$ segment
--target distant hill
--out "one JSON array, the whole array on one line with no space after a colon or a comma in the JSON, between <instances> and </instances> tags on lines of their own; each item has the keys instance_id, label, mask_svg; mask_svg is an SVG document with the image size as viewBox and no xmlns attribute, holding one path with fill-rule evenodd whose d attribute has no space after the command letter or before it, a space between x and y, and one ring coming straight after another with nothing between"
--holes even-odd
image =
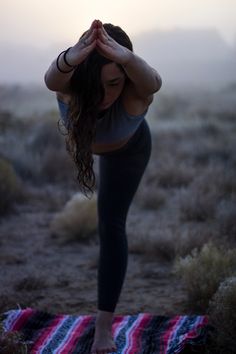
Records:
<instances>
[{"instance_id":1,"label":"distant hill","mask_svg":"<svg viewBox=\"0 0 236 354\"><path fill-rule=\"evenodd\" d=\"M163 59L172 60L214 60L227 59L232 56L233 50L224 40L216 30L208 29L210 30L192 30L176 29L169 31L155 31L147 32L133 38L136 50L140 51L144 54L146 52L151 54L155 60L158 60L159 56Z\"/></svg>"},{"instance_id":2,"label":"distant hill","mask_svg":"<svg viewBox=\"0 0 236 354\"><path fill-rule=\"evenodd\" d=\"M236 81L236 50L228 45L215 30L190 30L177 29L170 31L151 31L144 33L132 38L133 39L135 51L152 65L159 70L166 86L170 85L219 86L225 86L232 82ZM39 49L39 48L10 43L0 43L2 53L0 71L0 85L6 83L16 83L21 84L34 83L43 85L43 76L50 63L59 52L71 44L55 44L50 48Z\"/></svg>"},{"instance_id":3,"label":"distant hill","mask_svg":"<svg viewBox=\"0 0 236 354\"><path fill-rule=\"evenodd\" d=\"M155 31L144 33L134 38L135 51L149 62L162 74L164 81L166 80L168 84L178 85L179 84L199 86L202 85L211 87L215 85L220 86L224 86L232 82L236 81L236 53L235 48L230 47L223 39L216 30L188 30L178 29L170 31Z\"/></svg>"}]
</instances>

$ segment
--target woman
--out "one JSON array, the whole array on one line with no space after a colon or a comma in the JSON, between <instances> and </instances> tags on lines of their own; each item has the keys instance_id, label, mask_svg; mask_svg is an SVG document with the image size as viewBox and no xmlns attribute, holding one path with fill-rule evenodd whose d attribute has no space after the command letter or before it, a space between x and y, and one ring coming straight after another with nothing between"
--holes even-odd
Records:
<instances>
[{"instance_id":1,"label":"woman","mask_svg":"<svg viewBox=\"0 0 236 354\"><path fill-rule=\"evenodd\" d=\"M98 276L98 311L96 319L95 334L91 352L100 354L113 352L117 349L111 335L112 320L122 287L126 271L128 250L125 227L127 214L132 200L137 189L149 159L151 150L151 141L149 129L144 118L153 99L153 94L161 88L161 79L158 73L132 51L132 44L128 36L120 27L109 24L103 24L98 20L94 20L89 30L85 32L77 43L60 54L51 65L45 75L45 82L48 88L56 92L61 115L68 130L67 141L67 148L74 160L78 170L78 183L85 194L93 190L95 183L95 176L93 170L93 154L99 154L98 210L100 249Z\"/></svg>"}]
</instances>

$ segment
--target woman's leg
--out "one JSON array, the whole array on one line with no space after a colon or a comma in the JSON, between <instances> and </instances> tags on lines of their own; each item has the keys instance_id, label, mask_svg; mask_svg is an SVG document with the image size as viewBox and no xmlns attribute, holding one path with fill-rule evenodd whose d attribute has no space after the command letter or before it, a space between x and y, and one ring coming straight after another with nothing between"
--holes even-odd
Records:
<instances>
[{"instance_id":1,"label":"woman's leg","mask_svg":"<svg viewBox=\"0 0 236 354\"><path fill-rule=\"evenodd\" d=\"M100 156L99 167L98 217L99 221L100 255L99 261L98 280L98 313L95 336L95 347L99 348L99 343L103 321L107 331L111 330L112 317L118 301L126 273L128 254L128 249L126 233L126 221L129 208L139 184L150 156L151 146L150 132L145 121L125 148L117 153Z\"/></svg>"}]
</instances>

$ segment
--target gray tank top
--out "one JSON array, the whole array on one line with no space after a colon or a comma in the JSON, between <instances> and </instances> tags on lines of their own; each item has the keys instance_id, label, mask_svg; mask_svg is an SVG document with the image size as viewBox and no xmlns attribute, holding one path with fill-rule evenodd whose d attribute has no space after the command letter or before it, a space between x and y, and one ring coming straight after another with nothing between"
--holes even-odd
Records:
<instances>
[{"instance_id":1,"label":"gray tank top","mask_svg":"<svg viewBox=\"0 0 236 354\"><path fill-rule=\"evenodd\" d=\"M123 106L120 98L115 101L115 102L108 110L104 111L104 114L100 116L97 120L96 127L96 132L95 143L99 144L110 143L114 143L119 142L133 135L143 120L148 110L147 108L144 113L140 115L136 116L131 115L126 112ZM65 126L68 127L68 117L69 105L57 99L60 113L62 119Z\"/></svg>"}]
</instances>

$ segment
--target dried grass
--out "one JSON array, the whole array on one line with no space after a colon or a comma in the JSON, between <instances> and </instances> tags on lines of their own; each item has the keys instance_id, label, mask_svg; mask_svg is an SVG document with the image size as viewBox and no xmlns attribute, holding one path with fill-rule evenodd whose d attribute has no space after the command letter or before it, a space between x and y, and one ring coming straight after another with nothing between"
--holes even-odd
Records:
<instances>
[{"instance_id":1,"label":"dried grass","mask_svg":"<svg viewBox=\"0 0 236 354\"><path fill-rule=\"evenodd\" d=\"M173 159L169 161L165 161L162 166L161 165L157 171L157 177L158 185L164 188L179 188L185 186L187 186L192 180L194 175L192 169L188 168L189 167L184 164L179 164L181 163L176 164L176 163Z\"/></svg>"},{"instance_id":2,"label":"dried grass","mask_svg":"<svg viewBox=\"0 0 236 354\"><path fill-rule=\"evenodd\" d=\"M47 285L46 281L42 278L41 278L34 276L30 275L32 276L27 276L25 277L21 280L16 283L15 288L16 291L30 291L39 290L43 289L47 287Z\"/></svg>"},{"instance_id":3,"label":"dried grass","mask_svg":"<svg viewBox=\"0 0 236 354\"><path fill-rule=\"evenodd\" d=\"M221 282L225 280L228 277L236 274L236 249L227 250L216 246L209 242L208 244L204 245L200 251L195 250L189 255L183 258L178 259L175 264L175 270L178 276L183 279L186 286L190 308L204 311L208 308L209 302L217 290Z\"/></svg>"},{"instance_id":4,"label":"dried grass","mask_svg":"<svg viewBox=\"0 0 236 354\"><path fill-rule=\"evenodd\" d=\"M10 163L5 160L1 158L0 159L0 215L4 214L11 210L16 202L23 198L22 186L13 168Z\"/></svg>"},{"instance_id":5,"label":"dried grass","mask_svg":"<svg viewBox=\"0 0 236 354\"><path fill-rule=\"evenodd\" d=\"M56 215L52 221L50 226L51 234L64 240L64 241L69 240L69 241L73 240L84 241L89 239L96 233L97 227L97 199L95 195L90 199L88 199L80 193L78 193L73 196L71 200L67 202L63 210Z\"/></svg>"},{"instance_id":6,"label":"dried grass","mask_svg":"<svg viewBox=\"0 0 236 354\"><path fill-rule=\"evenodd\" d=\"M140 188L135 198L135 201L141 208L149 210L157 210L164 206L166 202L166 192L159 188L153 188L153 186L148 186L148 184L144 184L143 183L142 188Z\"/></svg>"},{"instance_id":7,"label":"dried grass","mask_svg":"<svg viewBox=\"0 0 236 354\"><path fill-rule=\"evenodd\" d=\"M180 201L181 221L189 221L204 222L210 219L214 219L218 199L216 195L207 195L196 190L184 190L181 194Z\"/></svg>"},{"instance_id":8,"label":"dried grass","mask_svg":"<svg viewBox=\"0 0 236 354\"><path fill-rule=\"evenodd\" d=\"M180 203L181 217L183 221L194 221L201 222L206 221L215 217L215 215L218 203L224 198L227 197L225 189L229 187L225 183L225 172L223 171L223 167L218 167L214 165L209 165L201 174L197 175L190 185L188 189L184 189L180 194L179 203Z\"/></svg>"},{"instance_id":9,"label":"dried grass","mask_svg":"<svg viewBox=\"0 0 236 354\"><path fill-rule=\"evenodd\" d=\"M146 259L150 260L161 259L165 261L173 261L177 258L186 256L194 250L200 250L206 242L210 242L216 238L216 232L210 228L204 227L198 227L191 225L180 230L178 225L169 226L171 225L157 225L156 230L152 229L146 232L141 233L137 233L133 236L130 237L129 246L130 252L137 254L142 254Z\"/></svg>"},{"instance_id":10,"label":"dried grass","mask_svg":"<svg viewBox=\"0 0 236 354\"><path fill-rule=\"evenodd\" d=\"M4 142L4 148L3 152L6 157L13 165L17 174L23 179L37 184L50 183L65 183L70 184L74 182L73 175L75 175L74 165L68 153L66 152L64 138L57 128L57 122L58 116L53 115L52 112L40 117L40 120L24 119L24 128L19 127L19 119L12 118L15 124L8 127L7 133L3 140Z\"/></svg>"},{"instance_id":11,"label":"dried grass","mask_svg":"<svg viewBox=\"0 0 236 354\"><path fill-rule=\"evenodd\" d=\"M234 200L229 200L221 203L218 208L216 217L218 224L218 225L220 232L224 239L228 240L230 242L235 242L236 238L236 201Z\"/></svg>"},{"instance_id":12,"label":"dried grass","mask_svg":"<svg viewBox=\"0 0 236 354\"><path fill-rule=\"evenodd\" d=\"M73 162L69 155L65 149L59 150L55 147L51 147L42 155L40 163L40 169L38 179L40 182L53 183L66 183L68 188L68 185L72 185L74 182L74 186L76 186L75 179L76 181L75 174L75 167Z\"/></svg>"},{"instance_id":13,"label":"dried grass","mask_svg":"<svg viewBox=\"0 0 236 354\"><path fill-rule=\"evenodd\" d=\"M161 230L154 235L154 233L149 231L149 232L138 234L134 237L130 237L129 246L129 252L142 255L148 260L152 260L161 259L165 261L170 261L174 259L175 255L175 249L173 241L174 238L171 229L164 229L166 230Z\"/></svg>"},{"instance_id":14,"label":"dried grass","mask_svg":"<svg viewBox=\"0 0 236 354\"><path fill-rule=\"evenodd\" d=\"M4 329L2 324L0 322L0 353L3 354L27 354L28 352L27 344L22 340L22 335L21 333L16 331L12 332L6 332Z\"/></svg>"},{"instance_id":15,"label":"dried grass","mask_svg":"<svg viewBox=\"0 0 236 354\"><path fill-rule=\"evenodd\" d=\"M209 311L209 316L210 324L217 330L214 333L214 345L217 349L219 353L224 354L234 354L236 346L236 276L225 279L221 284L210 302Z\"/></svg>"}]
</instances>

